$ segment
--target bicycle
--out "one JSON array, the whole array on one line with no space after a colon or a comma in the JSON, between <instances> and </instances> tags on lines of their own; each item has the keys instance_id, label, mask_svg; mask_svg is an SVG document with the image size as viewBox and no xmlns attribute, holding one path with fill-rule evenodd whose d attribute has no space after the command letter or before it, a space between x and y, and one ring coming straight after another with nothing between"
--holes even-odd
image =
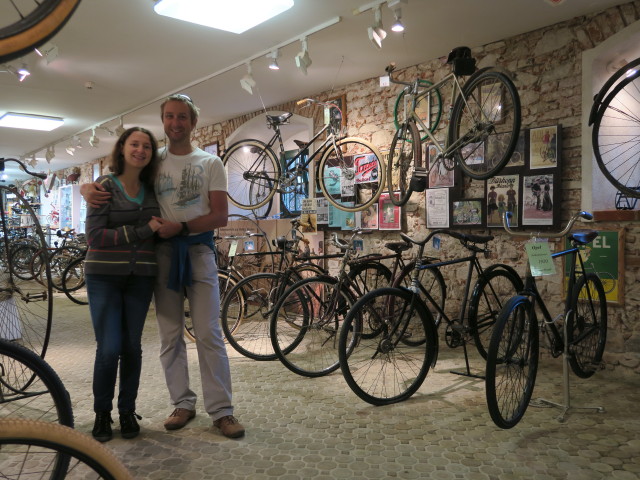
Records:
<instances>
[{"instance_id":1,"label":"bicycle","mask_svg":"<svg viewBox=\"0 0 640 480\"><path fill-rule=\"evenodd\" d=\"M638 67L640 63L640 57L622 67L608 79L595 97L589 116L588 124L593 126L592 131L592 145L597 164L605 177L619 191L631 197L640 198L640 171L639 167L637 139L640 123L637 115L636 102L636 93L640 85L640 71Z\"/></svg>"},{"instance_id":2,"label":"bicycle","mask_svg":"<svg viewBox=\"0 0 640 480\"><path fill-rule=\"evenodd\" d=\"M594 230L577 230L569 234L577 218L592 219L592 214L585 212L580 212L572 216L562 232L538 234L544 238L559 238L568 234L572 247L552 254L552 258L567 257L570 267L564 311L553 317L536 285L536 281L528 265L524 288L507 302L502 310L494 327L489 347L486 369L486 397L490 415L496 425L505 429L514 427L522 418L530 402L537 374L539 345L539 327L545 332L553 358L564 355L564 383L566 404L562 406L553 404L564 409L561 419L570 407L568 392L568 364L578 377L587 378L593 375L601 362L606 340L607 320L606 300L602 284L597 275L586 271L582 258L579 254L579 246L588 244L597 237L598 232ZM519 235L510 229L511 212L505 212L502 225L510 235ZM540 324L537 319L536 309L543 314Z\"/></svg>"},{"instance_id":3,"label":"bicycle","mask_svg":"<svg viewBox=\"0 0 640 480\"><path fill-rule=\"evenodd\" d=\"M0 216L1 232L4 239L4 256L8 266L0 272L0 291L3 300L0 306L0 338L17 342L44 358L46 352L50 335L53 303L50 268L45 264L44 277L47 281L41 284L31 280L23 280L16 276L14 264L12 260L10 242L14 230L6 213L6 202L7 194L15 196L22 206L24 212L29 215L29 229L32 233L32 240L42 249L47 245L37 217L29 204L18 192L15 188L0 185ZM6 161L12 161L18 163L26 173L44 179L46 175L32 172L24 163L19 160L10 158L0 158L0 169Z\"/></svg>"},{"instance_id":4,"label":"bicycle","mask_svg":"<svg viewBox=\"0 0 640 480\"><path fill-rule=\"evenodd\" d=\"M475 70L475 62L468 47L457 47L450 52L447 62L453 70L438 83L427 85L419 78L411 82L400 81L392 76L396 65L391 65L386 68L391 83L405 85L405 100L409 106L404 109L404 117L397 128L390 146L389 163L387 170L387 185L391 200L395 205L402 206L407 202L413 191L424 191L429 171L440 163L449 171L458 165L466 175L474 179L484 180L497 174L508 162L517 144L521 120L520 100L516 87L507 75L491 67ZM451 83L451 103L446 141L443 145L434 134L438 122L427 125L417 110L422 100L434 109L441 109L440 88ZM428 167L423 166L421 133L427 137L438 153ZM427 118L439 118L439 114L429 111ZM463 83L462 76L471 75L467 81Z\"/></svg>"},{"instance_id":5,"label":"bicycle","mask_svg":"<svg viewBox=\"0 0 640 480\"><path fill-rule=\"evenodd\" d=\"M13 7L2 11L7 15L3 19L0 28L0 63L5 63L20 57L49 40L65 25L79 4L80 0L46 0L34 2L10 2Z\"/></svg>"},{"instance_id":6,"label":"bicycle","mask_svg":"<svg viewBox=\"0 0 640 480\"><path fill-rule=\"evenodd\" d=\"M99 478L109 480L133 480L133 477L112 451L89 436L67 426L38 421L24 420L5 420L0 420L0 475L4 478L13 480L38 478L69 479L82 479Z\"/></svg>"},{"instance_id":7,"label":"bicycle","mask_svg":"<svg viewBox=\"0 0 640 480\"><path fill-rule=\"evenodd\" d=\"M266 204L276 192L285 193L294 191L301 184L307 185L309 181L309 166L314 159L319 158L315 179L327 200L338 209L351 212L363 210L376 202L384 187L385 165L377 148L368 141L355 137L345 137L341 132L342 114L336 104L306 98L296 103L314 104L333 109L334 113L328 124L318 131L309 142L298 142L299 152L290 159L286 159L280 126L286 124L293 114L289 112L281 115L266 115L267 127L275 132L267 143L253 139L242 140L232 145L225 151L222 160L227 170L229 189L228 194L230 202L242 209L256 209ZM318 148L311 148L326 132L326 136ZM279 158L273 150L277 143L279 150Z\"/></svg>"},{"instance_id":8,"label":"bicycle","mask_svg":"<svg viewBox=\"0 0 640 480\"><path fill-rule=\"evenodd\" d=\"M406 242L389 243L385 245L395 253L388 255L373 254L357 258L353 245L354 239L366 232L356 230L348 241L340 240L334 232L331 242L343 252L339 270L336 276L322 275L297 282L284 292L274 307L270 322L270 335L272 346L278 358L288 369L300 375L314 377L326 375L340 367L337 347L338 335L345 316L356 300L373 289L391 284L394 278L404 277L411 267L402 260L402 253L412 247ZM440 288L440 299L444 302L444 282L432 282ZM381 262L388 259L393 259L393 271Z\"/></svg>"},{"instance_id":9,"label":"bicycle","mask_svg":"<svg viewBox=\"0 0 640 480\"><path fill-rule=\"evenodd\" d=\"M487 243L494 237L467 234L441 229L433 231L422 240L415 240L402 233L402 239L418 247L409 288L387 287L371 291L355 303L348 313L340 333L338 349L341 370L350 388L363 400L374 405L385 405L405 400L418 390L426 378L430 367L435 366L438 350L438 326L446 322L445 339L449 348L464 347L466 371L450 373L472 377L480 377L471 373L466 343L473 342L481 355L485 357L492 328L505 300L521 289L523 283L513 268L503 264L495 264L483 269L478 258L479 253L489 253ZM468 263L467 275L458 316L451 318L435 300L428 289L420 283L420 273L426 269L438 270L443 266ZM470 253L464 257L428 263L422 261L426 244L437 235L446 235L458 240ZM438 313L437 319L432 313L432 309ZM475 273L476 281L472 282Z\"/></svg>"}]
</instances>

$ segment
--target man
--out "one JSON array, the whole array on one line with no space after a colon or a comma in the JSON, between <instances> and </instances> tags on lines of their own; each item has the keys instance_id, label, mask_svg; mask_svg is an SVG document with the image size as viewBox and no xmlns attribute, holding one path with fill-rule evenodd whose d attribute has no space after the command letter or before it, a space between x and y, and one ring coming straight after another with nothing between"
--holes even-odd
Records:
<instances>
[{"instance_id":1,"label":"man","mask_svg":"<svg viewBox=\"0 0 640 480\"><path fill-rule=\"evenodd\" d=\"M161 161L155 191L162 215L158 234L161 239L157 247L158 275L154 294L161 344L160 357L174 410L163 424L168 431L183 428L195 415L196 394L189 387L188 362L185 342L183 336L185 291L189 301L190 311L195 333L205 408L216 426L226 437L237 438L244 436L244 428L233 415L229 362L218 319L220 307L217 271L213 249L213 229L226 226L228 215L226 174L221 160L191 145L191 135L197 124L199 110L187 95L171 95L161 106L161 117L169 145L159 150ZM96 184L82 185L81 192L89 204L98 204L107 197Z\"/></svg>"}]
</instances>

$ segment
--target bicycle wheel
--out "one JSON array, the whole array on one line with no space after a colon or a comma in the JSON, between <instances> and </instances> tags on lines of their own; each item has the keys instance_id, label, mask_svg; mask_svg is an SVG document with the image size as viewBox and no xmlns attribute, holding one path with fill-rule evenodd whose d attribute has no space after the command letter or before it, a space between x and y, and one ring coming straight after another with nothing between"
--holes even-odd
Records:
<instances>
[{"instance_id":1,"label":"bicycle wheel","mask_svg":"<svg viewBox=\"0 0 640 480\"><path fill-rule=\"evenodd\" d=\"M267 145L260 141L251 139L238 141L225 151L222 160L226 168L228 179L228 196L230 201L239 208L251 210L261 207L269 202L277 190L280 174L280 167L276 155Z\"/></svg>"},{"instance_id":2,"label":"bicycle wheel","mask_svg":"<svg viewBox=\"0 0 640 480\"><path fill-rule=\"evenodd\" d=\"M30 280L34 278L34 274L31 267L32 261L38 253L37 247L33 245L25 244L11 251L9 255L12 272L15 276L22 280Z\"/></svg>"},{"instance_id":3,"label":"bicycle wheel","mask_svg":"<svg viewBox=\"0 0 640 480\"><path fill-rule=\"evenodd\" d=\"M0 442L2 454L0 458L0 470L2 478L13 479L49 478L62 479L85 479L134 480L132 476L111 450L83 433L66 426L43 422L23 420L0 420Z\"/></svg>"},{"instance_id":4,"label":"bicycle wheel","mask_svg":"<svg viewBox=\"0 0 640 480\"><path fill-rule=\"evenodd\" d=\"M0 304L0 338L13 341L29 349L41 357L45 355L50 335L53 302L51 282L47 280L46 285L42 285L32 280L23 280L16 276L14 272L12 257L7 254L9 268L0 271L0 290L2 294L2 300ZM5 200L7 192L16 195L20 204L24 217L29 223L32 234L31 240L37 250L45 248L46 244L38 219L29 205L15 190L6 187L0 186L0 199ZM5 238L10 238L6 216L4 208L0 208L0 217L2 221L2 232ZM50 271L47 263L44 273L45 278L50 279ZM10 247L5 244L5 254Z\"/></svg>"},{"instance_id":5,"label":"bicycle wheel","mask_svg":"<svg viewBox=\"0 0 640 480\"><path fill-rule=\"evenodd\" d=\"M51 0L35 1L27 2L10 2L12 7L3 9L2 27L0 25L0 63L5 63L20 57L31 51L35 48L43 44L55 35L66 23L74 12L80 0Z\"/></svg>"},{"instance_id":6,"label":"bicycle wheel","mask_svg":"<svg viewBox=\"0 0 640 480\"><path fill-rule=\"evenodd\" d=\"M48 259L51 275L51 286L58 291L63 291L63 284L62 286L64 272L69 265L75 260L79 258L84 259L86 251L78 247L69 246L65 246L52 251ZM35 259L34 260L33 267L34 271L34 275L37 281L44 284L43 273L44 269L42 264L38 266L36 272ZM36 257L37 259L41 257Z\"/></svg>"},{"instance_id":7,"label":"bicycle wheel","mask_svg":"<svg viewBox=\"0 0 640 480\"><path fill-rule=\"evenodd\" d=\"M0 418L18 418L60 423L72 427L74 423L71 401L68 393L55 371L41 358L33 352L12 342L0 339Z\"/></svg>"},{"instance_id":8,"label":"bicycle wheel","mask_svg":"<svg viewBox=\"0 0 640 480\"><path fill-rule=\"evenodd\" d=\"M605 293L599 277L593 273L588 273L578 278L574 287L571 303L573 312L568 319L567 330L567 341L569 345L570 355L570 365L575 374L582 378L590 378L600 366L606 342L607 326L607 307Z\"/></svg>"},{"instance_id":9,"label":"bicycle wheel","mask_svg":"<svg viewBox=\"0 0 640 480\"><path fill-rule=\"evenodd\" d=\"M81 257L74 260L66 267L62 276L62 290L69 299L75 303L82 305L88 305L88 300L85 281L84 268L84 257Z\"/></svg>"},{"instance_id":10,"label":"bicycle wheel","mask_svg":"<svg viewBox=\"0 0 640 480\"><path fill-rule=\"evenodd\" d=\"M284 274L258 273L245 278L232 288L223 303L220 318L224 335L231 346L241 354L255 360L273 360L277 358L272 346L269 334L269 321L273 312L273 308L279 297L291 283Z\"/></svg>"},{"instance_id":11,"label":"bicycle wheel","mask_svg":"<svg viewBox=\"0 0 640 480\"><path fill-rule=\"evenodd\" d=\"M509 160L515 148L520 130L521 116L520 102L517 90L509 78L500 72L488 70L470 78L463 88L462 93L455 102L448 131L448 147L453 149L453 157L466 175L474 179L484 180L498 174Z\"/></svg>"},{"instance_id":12,"label":"bicycle wheel","mask_svg":"<svg viewBox=\"0 0 640 480\"><path fill-rule=\"evenodd\" d=\"M338 346L340 366L347 383L354 393L363 400L374 405L385 405L405 400L415 393L424 381L437 356L437 331L431 314L419 297L406 290L386 287L370 292L356 302L349 311L340 333ZM375 336L368 338L362 334L368 323L372 323L383 326ZM407 340L412 337L426 339L417 345ZM376 322L369 322L362 318L368 315L377 317Z\"/></svg>"},{"instance_id":13,"label":"bicycle wheel","mask_svg":"<svg viewBox=\"0 0 640 480\"><path fill-rule=\"evenodd\" d=\"M299 375L310 377L324 376L339 368L338 345L338 334L348 311L355 302L350 292L334 277L322 276L303 280L296 283L281 296L273 310L273 314L270 320L270 335L273 348L280 361L290 370Z\"/></svg>"},{"instance_id":14,"label":"bicycle wheel","mask_svg":"<svg viewBox=\"0 0 640 480\"><path fill-rule=\"evenodd\" d=\"M442 97L437 89L421 97L413 108L413 110L425 124L433 134L438 127L442 112ZM397 131L405 119L409 118L405 98L407 92L403 89L399 94L394 105L394 125ZM424 90L433 84L428 80L420 79L419 82L420 88ZM420 125L418 128L421 137L419 141L425 141L428 137Z\"/></svg>"},{"instance_id":15,"label":"bicycle wheel","mask_svg":"<svg viewBox=\"0 0 640 480\"><path fill-rule=\"evenodd\" d=\"M490 341L494 325L505 303L523 289L523 282L515 272L501 268L483 272L478 279L473 290L469 304L468 325L478 351L486 361Z\"/></svg>"},{"instance_id":16,"label":"bicycle wheel","mask_svg":"<svg viewBox=\"0 0 640 480\"><path fill-rule=\"evenodd\" d=\"M637 98L637 92L640 87L640 70L624 79L609 93L597 112L592 132L592 143L595 156L598 166L608 181L620 191L628 195L636 198L640 197L640 148L637 141L640 124L640 120L636 114Z\"/></svg>"},{"instance_id":17,"label":"bicycle wheel","mask_svg":"<svg viewBox=\"0 0 640 480\"><path fill-rule=\"evenodd\" d=\"M529 404L534 388L537 371L539 342L537 321L533 305L527 297L515 296L508 301L499 316L494 326L487 357L485 382L486 386L486 399L490 415L496 425L504 429L512 428L521 420Z\"/></svg>"},{"instance_id":18,"label":"bicycle wheel","mask_svg":"<svg viewBox=\"0 0 640 480\"><path fill-rule=\"evenodd\" d=\"M349 137L340 140L325 150L319 163L317 179L324 195L331 204L341 210L351 212L364 210L377 201L384 187L385 179L385 166L380 154L375 146L365 140L353 137Z\"/></svg>"},{"instance_id":19,"label":"bicycle wheel","mask_svg":"<svg viewBox=\"0 0 640 480\"><path fill-rule=\"evenodd\" d=\"M389 157L387 169L387 186L391 202L395 205L402 206L406 204L412 194L411 181L414 171L414 167L422 167L422 155L420 137L416 124L412 120L403 124L396 130L390 146Z\"/></svg>"},{"instance_id":20,"label":"bicycle wheel","mask_svg":"<svg viewBox=\"0 0 640 480\"><path fill-rule=\"evenodd\" d=\"M253 213L257 219L266 218L269 214L272 207L274 195L271 196L265 204L263 201L274 189L274 188L270 181L267 180L263 182L251 182L249 189L249 199L255 199L256 203L263 203L262 206L253 209Z\"/></svg>"}]
</instances>

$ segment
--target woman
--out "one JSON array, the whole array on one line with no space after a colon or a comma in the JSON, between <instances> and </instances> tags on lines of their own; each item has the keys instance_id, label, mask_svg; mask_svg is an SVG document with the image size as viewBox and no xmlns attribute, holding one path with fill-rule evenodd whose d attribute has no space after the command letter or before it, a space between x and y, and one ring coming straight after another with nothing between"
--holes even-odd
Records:
<instances>
[{"instance_id":1,"label":"woman","mask_svg":"<svg viewBox=\"0 0 640 480\"><path fill-rule=\"evenodd\" d=\"M113 173L96 179L111 195L109 202L100 208L88 207L86 224L89 249L85 261L85 276L91 316L97 344L93 382L95 421L92 436L103 443L112 438L111 413L118 368L121 373L117 405L119 413L121 434L124 438L135 438L141 430L136 420L142 418L134 412L140 378L142 357L141 338L144 324L152 296L157 268L154 244L154 233L161 224L151 217L161 215L152 189L158 164L157 141L147 129L133 126L121 135L112 151L110 169Z\"/></svg>"}]
</instances>

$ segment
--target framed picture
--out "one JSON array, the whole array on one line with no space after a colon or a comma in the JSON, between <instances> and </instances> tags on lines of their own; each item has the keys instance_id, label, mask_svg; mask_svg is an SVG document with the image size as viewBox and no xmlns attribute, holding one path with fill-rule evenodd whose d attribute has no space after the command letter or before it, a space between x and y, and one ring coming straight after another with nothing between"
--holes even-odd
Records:
<instances>
[{"instance_id":1,"label":"framed picture","mask_svg":"<svg viewBox=\"0 0 640 480\"><path fill-rule=\"evenodd\" d=\"M455 187L455 169L451 170L445 169L443 161L437 161L438 149L432 144L425 145L425 163L429 169L429 173L428 182L429 188ZM435 166L431 167L434 162L438 162Z\"/></svg>"},{"instance_id":2,"label":"framed picture","mask_svg":"<svg viewBox=\"0 0 640 480\"><path fill-rule=\"evenodd\" d=\"M367 230L378 230L378 204L373 204L365 210L356 212L356 227L361 228Z\"/></svg>"},{"instance_id":3,"label":"framed picture","mask_svg":"<svg viewBox=\"0 0 640 480\"><path fill-rule=\"evenodd\" d=\"M435 228L448 228L450 219L449 196L449 189L445 188L438 188L436 189L427 189L425 197L426 225L428 229Z\"/></svg>"},{"instance_id":4,"label":"framed picture","mask_svg":"<svg viewBox=\"0 0 640 480\"><path fill-rule=\"evenodd\" d=\"M522 225L537 225L554 226L554 217L559 217L559 215L554 215L554 205L557 205L559 196L557 191L559 187L556 174L550 173L551 174L528 175L524 176L522 188L523 192L522 217Z\"/></svg>"},{"instance_id":5,"label":"framed picture","mask_svg":"<svg viewBox=\"0 0 640 480\"><path fill-rule=\"evenodd\" d=\"M502 216L505 211L510 211L513 215L511 218L511 226L516 227L520 225L519 204L520 175L500 175L491 178L486 181L486 203L487 227L502 227Z\"/></svg>"},{"instance_id":6,"label":"framed picture","mask_svg":"<svg viewBox=\"0 0 640 480\"><path fill-rule=\"evenodd\" d=\"M206 152L213 155L218 156L218 142L213 142L203 146L202 149Z\"/></svg>"},{"instance_id":7,"label":"framed picture","mask_svg":"<svg viewBox=\"0 0 640 480\"><path fill-rule=\"evenodd\" d=\"M401 230L401 211L400 207L393 204L390 199L388 192L383 192L378 199L378 226L379 230Z\"/></svg>"},{"instance_id":8,"label":"framed picture","mask_svg":"<svg viewBox=\"0 0 640 480\"><path fill-rule=\"evenodd\" d=\"M558 162L559 129L558 125L529 129L529 140L530 150L529 148L530 169L534 169L553 168L557 166Z\"/></svg>"},{"instance_id":9,"label":"framed picture","mask_svg":"<svg viewBox=\"0 0 640 480\"><path fill-rule=\"evenodd\" d=\"M510 159L505 168L516 167L524 167L525 165L526 139L528 130L522 128L519 133L518 139L513 153Z\"/></svg>"},{"instance_id":10,"label":"framed picture","mask_svg":"<svg viewBox=\"0 0 640 480\"><path fill-rule=\"evenodd\" d=\"M341 124L343 128L347 126L347 112L346 95L342 95L340 96L328 99L327 102L335 104L338 108L341 114ZM337 109L334 107L329 108L325 106L324 113L324 125L328 124L331 119L335 118L338 113Z\"/></svg>"},{"instance_id":11,"label":"framed picture","mask_svg":"<svg viewBox=\"0 0 640 480\"><path fill-rule=\"evenodd\" d=\"M455 200L452 202L451 217L451 227L464 228L481 227L484 223L484 210L485 203L482 198L475 199Z\"/></svg>"}]
</instances>

